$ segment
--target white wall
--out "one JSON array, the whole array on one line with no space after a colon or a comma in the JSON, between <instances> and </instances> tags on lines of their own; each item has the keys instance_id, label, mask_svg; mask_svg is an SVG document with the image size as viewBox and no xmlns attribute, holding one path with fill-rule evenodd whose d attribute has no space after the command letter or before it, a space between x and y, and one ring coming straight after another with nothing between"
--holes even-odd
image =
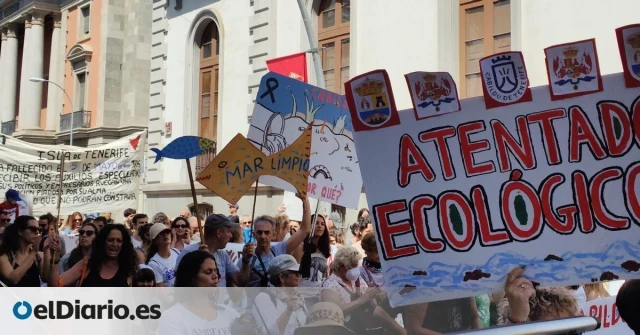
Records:
<instances>
[{"instance_id":1,"label":"white wall","mask_svg":"<svg viewBox=\"0 0 640 335\"><path fill-rule=\"evenodd\" d=\"M450 20L449 16L438 18L438 1L409 0L397 1L375 0L352 1L351 24L352 62L351 77L377 69L386 69L391 81L398 109L411 108L411 101L404 75L416 71L438 71L438 20Z\"/></svg>"},{"instance_id":2,"label":"white wall","mask_svg":"<svg viewBox=\"0 0 640 335\"><path fill-rule=\"evenodd\" d=\"M598 53L600 68L603 75L622 71L622 67L614 30L619 27L630 24L640 22L640 0L617 0L613 1L597 0L537 0L535 1L522 1L521 11L522 51L524 55L528 73L532 86L548 85L548 81L546 73L544 48L554 45L586 39L595 38Z\"/></svg>"},{"instance_id":3,"label":"white wall","mask_svg":"<svg viewBox=\"0 0 640 335\"><path fill-rule=\"evenodd\" d=\"M220 53L220 65L218 119L218 151L238 133L246 134L248 127L247 119L243 108L246 104L248 80L250 69L248 62L248 52L250 43L248 27L249 13L249 1L224 0L207 5L211 1L203 0L189 0L188 8L195 8L187 12L181 11L179 16L169 16L167 42L168 47L166 65L167 73L165 122L173 122L173 133L171 137L164 140L165 144L182 135L198 135L198 130L193 121L198 115L197 103L192 103L197 92L188 91L189 83L198 72L198 64L192 64L193 43L190 39L194 19L204 10L211 10L217 18L222 41ZM186 182L187 178L184 161L163 160L163 183Z\"/></svg>"}]
</instances>

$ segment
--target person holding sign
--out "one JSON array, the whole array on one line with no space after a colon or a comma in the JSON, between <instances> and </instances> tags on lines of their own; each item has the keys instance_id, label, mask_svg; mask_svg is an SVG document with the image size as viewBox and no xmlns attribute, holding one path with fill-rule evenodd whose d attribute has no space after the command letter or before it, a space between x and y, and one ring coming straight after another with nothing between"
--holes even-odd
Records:
<instances>
[{"instance_id":1,"label":"person holding sign","mask_svg":"<svg viewBox=\"0 0 640 335\"><path fill-rule=\"evenodd\" d=\"M292 253L304 240L309 235L311 224L311 214L310 205L307 196L299 194L295 195L303 201L303 219L299 230L286 241L272 244L272 240L275 235L275 230L276 222L272 217L264 215L254 219L254 236L257 243L255 255L248 260L243 259L237 262L238 267L242 265L250 264L251 268L251 276L247 287L266 287L268 283L268 268L271 260L279 255L287 253Z\"/></svg>"},{"instance_id":2,"label":"person holding sign","mask_svg":"<svg viewBox=\"0 0 640 335\"><path fill-rule=\"evenodd\" d=\"M187 254L200 250L205 250L210 252L215 259L220 276L218 284L222 287L232 286L230 284L241 287L247 283L251 269L249 265L249 260L254 256L255 250L255 245L251 244L246 244L243 248L242 252L241 267L236 266L232 261L228 253L224 250L231 239L232 235L232 230L237 228L238 224L232 223L226 216L219 214L214 214L207 217L204 224L205 244L200 243L194 243L184 248L178 257L176 263L176 268L179 268L182 260Z\"/></svg>"},{"instance_id":3,"label":"person holding sign","mask_svg":"<svg viewBox=\"0 0 640 335\"><path fill-rule=\"evenodd\" d=\"M71 285L77 282L83 287L131 287L131 280L136 268L136 261L135 252L127 228L123 225L107 225L98 233L92 249L91 256L76 264L67 271L59 275L58 263L56 262L49 276L49 287L59 287ZM53 238L44 243L46 248L51 247L54 251L59 249L59 238Z\"/></svg>"},{"instance_id":4,"label":"person holding sign","mask_svg":"<svg viewBox=\"0 0 640 335\"><path fill-rule=\"evenodd\" d=\"M41 236L41 231L37 221L34 217L28 216L18 216L14 223L5 228L2 244L0 247L0 281L11 287L41 287L41 275L45 275L45 263L43 259L44 253L37 251Z\"/></svg>"}]
</instances>

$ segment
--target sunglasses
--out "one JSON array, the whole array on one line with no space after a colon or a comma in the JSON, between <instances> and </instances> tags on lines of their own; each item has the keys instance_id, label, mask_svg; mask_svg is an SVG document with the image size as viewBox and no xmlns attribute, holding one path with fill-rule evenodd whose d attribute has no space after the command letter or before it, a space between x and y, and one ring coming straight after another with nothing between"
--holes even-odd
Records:
<instances>
[{"instance_id":1,"label":"sunglasses","mask_svg":"<svg viewBox=\"0 0 640 335\"><path fill-rule=\"evenodd\" d=\"M29 226L24 229L26 230L30 230L31 232L35 234L39 234L41 233L41 229L39 227Z\"/></svg>"},{"instance_id":2,"label":"sunglasses","mask_svg":"<svg viewBox=\"0 0 640 335\"><path fill-rule=\"evenodd\" d=\"M184 228L187 228L187 225L183 224L177 224L172 227L178 229Z\"/></svg>"},{"instance_id":3,"label":"sunglasses","mask_svg":"<svg viewBox=\"0 0 640 335\"><path fill-rule=\"evenodd\" d=\"M10 223L11 221L11 219L0 219L0 222L5 223Z\"/></svg>"},{"instance_id":4,"label":"sunglasses","mask_svg":"<svg viewBox=\"0 0 640 335\"><path fill-rule=\"evenodd\" d=\"M74 219L75 222L82 222L82 219Z\"/></svg>"},{"instance_id":5,"label":"sunglasses","mask_svg":"<svg viewBox=\"0 0 640 335\"><path fill-rule=\"evenodd\" d=\"M248 225L252 223L252 221L245 221L247 222L242 222L242 224L244 224Z\"/></svg>"},{"instance_id":6,"label":"sunglasses","mask_svg":"<svg viewBox=\"0 0 640 335\"><path fill-rule=\"evenodd\" d=\"M90 237L94 235L94 231L90 230L79 230L78 232L80 236L85 236Z\"/></svg>"}]
</instances>

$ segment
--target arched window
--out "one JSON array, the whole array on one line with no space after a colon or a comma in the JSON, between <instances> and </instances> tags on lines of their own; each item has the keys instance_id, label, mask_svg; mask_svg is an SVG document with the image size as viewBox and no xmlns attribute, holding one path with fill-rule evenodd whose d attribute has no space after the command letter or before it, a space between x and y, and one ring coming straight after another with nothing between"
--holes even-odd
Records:
<instances>
[{"instance_id":1,"label":"arched window","mask_svg":"<svg viewBox=\"0 0 640 335\"><path fill-rule=\"evenodd\" d=\"M199 65L198 69L199 73L198 130L198 136L217 141L218 98L219 92L219 61L220 41L218 28L214 21L210 21L204 29L198 42L199 48ZM215 158L215 152L209 152L196 157L196 174L198 174Z\"/></svg>"},{"instance_id":2,"label":"arched window","mask_svg":"<svg viewBox=\"0 0 640 335\"><path fill-rule=\"evenodd\" d=\"M319 8L318 35L319 46L322 48L321 57L326 89L337 93L344 94L344 83L349 80L350 76L349 70L350 54L350 0L322 0Z\"/></svg>"},{"instance_id":3,"label":"arched window","mask_svg":"<svg viewBox=\"0 0 640 335\"><path fill-rule=\"evenodd\" d=\"M198 122L199 126L198 135L213 140L217 142L218 95L219 79L219 55L220 43L218 30L216 24L212 21L206 27L203 32L200 42L199 87L199 118Z\"/></svg>"}]
</instances>

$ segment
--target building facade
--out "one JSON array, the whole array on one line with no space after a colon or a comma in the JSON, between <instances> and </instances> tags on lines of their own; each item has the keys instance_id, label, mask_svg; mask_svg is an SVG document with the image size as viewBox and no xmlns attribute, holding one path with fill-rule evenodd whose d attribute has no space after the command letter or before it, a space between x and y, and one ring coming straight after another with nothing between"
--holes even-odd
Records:
<instances>
[{"instance_id":1,"label":"building facade","mask_svg":"<svg viewBox=\"0 0 640 335\"><path fill-rule=\"evenodd\" d=\"M394 90L397 107L401 109L411 108L410 97L403 74L415 71L447 71L457 80L459 94L463 99L482 95L478 59L501 51L520 50L524 54L531 86L547 85L547 80L543 49L551 45L596 37L602 74L622 71L614 29L624 25L639 22L640 1L632 0L616 1L615 6L599 0L408 0L398 1L376 0L307 0L306 4L319 44L326 89L344 94L344 82L356 75L381 68L388 71ZM297 2L273 0L188 0L155 0L153 6L153 35L149 121L149 145L161 148L181 135L199 135L215 140L219 151L239 132L246 135L260 78L267 72L266 60L310 50ZM149 213L160 211L178 213L192 203L185 162L164 159L154 164L155 157L151 153L148 158L143 210ZM257 214L274 212L282 201L282 191L261 185L258 193ZM226 203L197 184L198 203L208 210L214 209L226 214ZM241 210L249 214L254 195L249 193L240 202ZM203 168L211 157L192 160L196 170ZM309 56L309 82L315 85L316 75ZM357 211L347 210L347 223L353 222ZM367 207L364 193L360 200L361 207Z\"/></svg>"},{"instance_id":2,"label":"building facade","mask_svg":"<svg viewBox=\"0 0 640 335\"><path fill-rule=\"evenodd\" d=\"M0 5L0 28L2 32L2 42L0 46L0 119L3 133L28 141L48 144L69 142L72 128L74 146L97 146L144 129L148 126L151 35L151 0L1 0Z\"/></svg>"}]
</instances>

